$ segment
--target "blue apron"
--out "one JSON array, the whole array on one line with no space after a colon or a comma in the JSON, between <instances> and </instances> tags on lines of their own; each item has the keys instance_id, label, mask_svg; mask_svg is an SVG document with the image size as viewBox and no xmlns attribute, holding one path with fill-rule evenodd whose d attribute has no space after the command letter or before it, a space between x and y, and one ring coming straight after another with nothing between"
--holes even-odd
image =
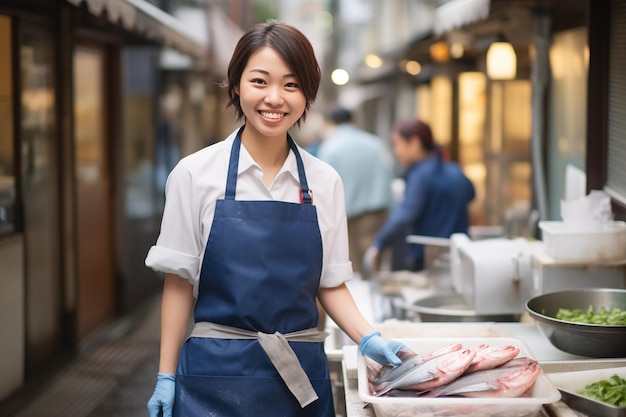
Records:
<instances>
[{"instance_id":1,"label":"blue apron","mask_svg":"<svg viewBox=\"0 0 626 417\"><path fill-rule=\"evenodd\" d=\"M315 300L322 270L322 244L315 206L312 201L300 155L292 139L288 136L289 144L296 157L301 188L302 204L276 201L240 201L235 199L242 126L233 142L229 164L225 198L217 201L214 218L204 254L194 315L195 323L208 322L254 332L285 334L316 327L319 319ZM202 338L190 337L183 346L177 367L174 417L260 417L299 416L322 417L335 415L327 360L323 342L289 342L319 399L303 408L283 381L257 339Z\"/></svg>"}]
</instances>

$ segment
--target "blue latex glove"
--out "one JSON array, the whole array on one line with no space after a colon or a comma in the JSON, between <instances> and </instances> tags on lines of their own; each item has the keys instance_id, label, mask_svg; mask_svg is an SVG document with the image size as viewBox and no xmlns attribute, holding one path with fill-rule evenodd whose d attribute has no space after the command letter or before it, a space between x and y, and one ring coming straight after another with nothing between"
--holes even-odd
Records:
<instances>
[{"instance_id":1,"label":"blue latex glove","mask_svg":"<svg viewBox=\"0 0 626 417\"><path fill-rule=\"evenodd\" d=\"M175 392L175 375L163 373L157 373L157 383L153 394L147 404L148 411L150 417L172 417L172 410L174 402Z\"/></svg>"},{"instance_id":2,"label":"blue latex glove","mask_svg":"<svg viewBox=\"0 0 626 417\"><path fill-rule=\"evenodd\" d=\"M365 335L361 340L359 344L359 348L362 353L382 365L390 363L396 366L403 364L401 360L397 355L398 351L403 350L410 350L403 344L393 340L382 337L380 332L375 331Z\"/></svg>"}]
</instances>

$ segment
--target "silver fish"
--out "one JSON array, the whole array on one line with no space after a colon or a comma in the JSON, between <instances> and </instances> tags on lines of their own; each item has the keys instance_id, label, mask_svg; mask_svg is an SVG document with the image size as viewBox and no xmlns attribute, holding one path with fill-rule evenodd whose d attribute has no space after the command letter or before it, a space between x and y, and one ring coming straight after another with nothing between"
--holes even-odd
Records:
<instances>
[{"instance_id":1,"label":"silver fish","mask_svg":"<svg viewBox=\"0 0 626 417\"><path fill-rule=\"evenodd\" d=\"M394 389L400 389L420 391L425 391L447 383L459 377L470 365L476 353L468 348L463 350L455 351L436 356L422 363L403 373L396 379L372 385L374 395L381 396Z\"/></svg>"},{"instance_id":2,"label":"silver fish","mask_svg":"<svg viewBox=\"0 0 626 417\"><path fill-rule=\"evenodd\" d=\"M451 343L453 344L446 345L430 352L414 354L410 356L405 354L405 357L401 357L403 363L398 366L384 366L381 370L379 376L372 381L373 385L379 385L383 383L392 381L397 379L405 373L428 360L443 354L460 350L462 347L462 343Z\"/></svg>"},{"instance_id":3,"label":"silver fish","mask_svg":"<svg viewBox=\"0 0 626 417\"><path fill-rule=\"evenodd\" d=\"M532 387L541 369L536 361L530 360L523 364L521 360L516 362L518 365L501 366L496 368L466 374L447 384L434 389L422 395L421 397L437 397L454 395L468 397L504 397L509 398L521 396Z\"/></svg>"}]
</instances>

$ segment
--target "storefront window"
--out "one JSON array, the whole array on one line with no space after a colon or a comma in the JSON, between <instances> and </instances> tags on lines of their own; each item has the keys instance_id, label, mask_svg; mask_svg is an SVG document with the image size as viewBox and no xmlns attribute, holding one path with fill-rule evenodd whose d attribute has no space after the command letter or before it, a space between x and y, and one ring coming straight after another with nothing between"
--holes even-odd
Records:
<instances>
[{"instance_id":1,"label":"storefront window","mask_svg":"<svg viewBox=\"0 0 626 417\"><path fill-rule=\"evenodd\" d=\"M531 97L532 91L531 81L524 79L519 79L508 81L492 81L491 88L491 94L490 137L488 143L487 153L490 166L488 174L488 187L486 191L488 206L489 224L495 224L502 223L506 230L520 219L530 220L531 214L531 181L532 169L530 157L530 147L532 119ZM525 230L520 234L525 235L533 231Z\"/></svg>"},{"instance_id":2,"label":"storefront window","mask_svg":"<svg viewBox=\"0 0 626 417\"><path fill-rule=\"evenodd\" d=\"M586 156L587 104L588 52L587 40L588 36L586 27L574 29L555 33L550 50L550 57L551 75L549 96L550 102L549 117L551 121L548 133L549 137L548 160L549 218L553 220L560 220L560 200L565 197L565 182L567 166L571 165L586 172L585 160Z\"/></svg>"},{"instance_id":3,"label":"storefront window","mask_svg":"<svg viewBox=\"0 0 626 417\"><path fill-rule=\"evenodd\" d=\"M11 49L12 38L11 33L11 20L5 16L0 16L0 235L11 233L16 230L15 208L16 204L16 175L14 162L15 158L14 146L13 105L12 71L13 63Z\"/></svg>"},{"instance_id":4,"label":"storefront window","mask_svg":"<svg viewBox=\"0 0 626 417\"><path fill-rule=\"evenodd\" d=\"M125 182L125 216L129 223L129 227L137 226L135 220L142 219L152 220L158 211L155 196L159 196L163 200L164 191L160 188L155 188L155 144L157 140L157 133L155 129L155 106L158 101L155 89L157 82L155 68L149 64L155 62L156 52L153 48L129 47L124 50L124 105L125 119L124 128Z\"/></svg>"},{"instance_id":5,"label":"storefront window","mask_svg":"<svg viewBox=\"0 0 626 417\"><path fill-rule=\"evenodd\" d=\"M77 180L82 184L96 183L106 177L105 144L103 113L104 101L102 85L104 85L103 52L95 48L82 47L77 50L74 60L74 69L76 82L74 99L75 105L75 112L76 170Z\"/></svg>"},{"instance_id":6,"label":"storefront window","mask_svg":"<svg viewBox=\"0 0 626 417\"><path fill-rule=\"evenodd\" d=\"M26 337L26 360L28 373L46 363L52 355L61 350L63 345L63 328L62 317L63 303L61 291L41 290L62 288L61 255L60 197L59 155L60 143L57 133L56 100L56 58L53 32L24 23L20 28L19 40L20 62L19 91L14 91L20 98L20 116L16 126L19 131L19 158L20 220L24 237Z\"/></svg>"},{"instance_id":7,"label":"storefront window","mask_svg":"<svg viewBox=\"0 0 626 417\"><path fill-rule=\"evenodd\" d=\"M624 163L626 152L626 102L623 95L626 90L626 77L623 70L624 60L626 56L625 48L626 44L626 32L623 27L626 20L626 6L623 2L613 1L611 5L611 16L610 49L608 77L608 131L607 180L605 190L624 207L626 203L626 167Z\"/></svg>"},{"instance_id":8,"label":"storefront window","mask_svg":"<svg viewBox=\"0 0 626 417\"><path fill-rule=\"evenodd\" d=\"M484 144L485 140L486 106L486 88L487 82L485 74L481 72L466 72L460 74L458 79L459 89L458 103L459 107L459 145L461 149L459 161L465 173L472 182L476 191L476 197L470 206L471 224L484 224L485 220L484 208L486 191L486 173Z\"/></svg>"}]
</instances>

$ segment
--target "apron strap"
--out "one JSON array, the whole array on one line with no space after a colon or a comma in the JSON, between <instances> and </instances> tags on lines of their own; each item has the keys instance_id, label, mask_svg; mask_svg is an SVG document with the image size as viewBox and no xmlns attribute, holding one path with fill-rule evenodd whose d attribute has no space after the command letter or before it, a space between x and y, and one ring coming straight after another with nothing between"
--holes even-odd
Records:
<instances>
[{"instance_id":1,"label":"apron strap","mask_svg":"<svg viewBox=\"0 0 626 417\"><path fill-rule=\"evenodd\" d=\"M300 195L301 193L301 202L305 204L312 204L312 198L311 191L308 186L308 182L307 181L303 163L299 152L295 143L289 134L287 134L289 144L296 158L301 188Z\"/></svg>"},{"instance_id":2,"label":"apron strap","mask_svg":"<svg viewBox=\"0 0 626 417\"><path fill-rule=\"evenodd\" d=\"M225 199L235 200L239 157L240 155L241 139L241 134L246 125L244 125L238 131L231 147L225 194ZM312 204L312 198L311 191L308 186L303 161L295 143L289 134L287 134L288 143L296 158L300 184L301 188L300 192L301 196L301 202L307 204Z\"/></svg>"},{"instance_id":3,"label":"apron strap","mask_svg":"<svg viewBox=\"0 0 626 417\"><path fill-rule=\"evenodd\" d=\"M322 342L329 334L312 328L284 334L278 332L271 334L256 332L208 322L197 322L194 327L189 337L229 339L257 339L279 374L289 389L299 402L302 408L319 399L307 375L300 364L296 354L289 345L288 341L309 342Z\"/></svg>"},{"instance_id":4,"label":"apron strap","mask_svg":"<svg viewBox=\"0 0 626 417\"><path fill-rule=\"evenodd\" d=\"M241 138L241 134L245 126L244 124L237 133L232 145L231 150L229 161L225 194L225 199L230 200L235 200L238 169L239 158L240 154Z\"/></svg>"}]
</instances>

